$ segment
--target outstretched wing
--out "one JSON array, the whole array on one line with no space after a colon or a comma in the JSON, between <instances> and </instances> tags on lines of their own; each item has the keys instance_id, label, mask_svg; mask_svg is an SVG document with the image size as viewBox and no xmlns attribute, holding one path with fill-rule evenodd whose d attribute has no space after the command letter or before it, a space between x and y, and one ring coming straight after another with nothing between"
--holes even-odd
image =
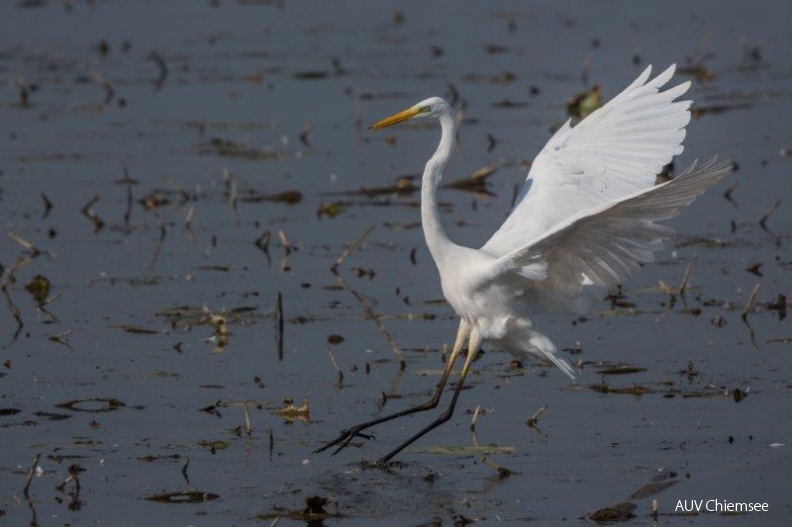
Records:
<instances>
[{"instance_id":1,"label":"outstretched wing","mask_svg":"<svg viewBox=\"0 0 792 527\"><path fill-rule=\"evenodd\" d=\"M665 91L659 91L672 77L675 70L674 64L650 81L651 65L629 86L617 96L574 127L567 122L554 135L533 162L523 192L506 221L481 249L496 257L508 253L545 233L578 212L619 199L636 191L653 187L657 175L673 156L683 152L684 128L690 120L689 108L691 101L673 101L689 89L690 82L685 82Z\"/></svg>"},{"instance_id":2,"label":"outstretched wing","mask_svg":"<svg viewBox=\"0 0 792 527\"><path fill-rule=\"evenodd\" d=\"M729 161L719 163L714 159L697 169L693 165L671 181L648 189L635 192L619 200L575 214L541 237L503 256L496 261L496 274L520 271L523 267L544 262L547 266L547 279L535 283L527 293L531 300L549 310L577 310L581 308L583 286L591 284L604 287L610 287L619 284L639 269L639 264L654 261L654 250L662 248L664 241L674 234L673 228L655 222L677 216L681 207L689 204L709 187L723 178L733 168Z\"/></svg>"}]
</instances>

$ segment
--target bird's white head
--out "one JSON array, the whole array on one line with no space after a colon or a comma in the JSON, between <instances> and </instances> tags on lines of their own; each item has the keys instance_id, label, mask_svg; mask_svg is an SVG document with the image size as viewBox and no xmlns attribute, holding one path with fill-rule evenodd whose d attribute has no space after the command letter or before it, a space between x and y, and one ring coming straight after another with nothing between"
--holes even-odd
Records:
<instances>
[{"instance_id":1,"label":"bird's white head","mask_svg":"<svg viewBox=\"0 0 792 527\"><path fill-rule=\"evenodd\" d=\"M390 126L410 119L431 117L438 118L444 115L450 115L452 111L450 104L440 97L430 97L407 109L392 115L375 123L369 127L369 130L376 130Z\"/></svg>"}]
</instances>

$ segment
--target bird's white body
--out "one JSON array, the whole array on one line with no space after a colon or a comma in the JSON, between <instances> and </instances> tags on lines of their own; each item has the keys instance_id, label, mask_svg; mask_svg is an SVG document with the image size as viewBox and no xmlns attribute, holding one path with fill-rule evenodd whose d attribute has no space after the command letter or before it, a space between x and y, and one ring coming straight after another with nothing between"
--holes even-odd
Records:
<instances>
[{"instance_id":1,"label":"bird's white body","mask_svg":"<svg viewBox=\"0 0 792 527\"><path fill-rule=\"evenodd\" d=\"M658 222L672 217L732 169L730 164L711 161L696 170L695 164L669 182L655 186L656 175L682 149L691 101L673 101L688 89L689 81L661 92L661 88L673 75L673 65L650 81L651 66L615 98L574 127L567 122L536 157L515 206L503 224L480 249L464 247L449 240L440 220L436 194L456 136L452 107L441 98L433 97L376 123L370 129L378 129L417 117L438 118L442 132L439 146L426 165L422 182L421 211L425 239L439 272L444 295L461 320L455 342L434 395L428 402L354 426L316 451L338 445L336 453L347 446L354 437L371 437L361 432L380 423L436 407L455 362L467 341L469 349L449 406L434 421L379 460L382 465L426 433L450 419L476 351L484 340L519 355L533 354L551 362L574 379L574 371L550 339L536 330L531 318L536 310L581 312L586 306L586 291L592 288L609 288L623 282L643 264L654 260L654 253L674 232Z\"/></svg>"},{"instance_id":2,"label":"bird's white body","mask_svg":"<svg viewBox=\"0 0 792 527\"><path fill-rule=\"evenodd\" d=\"M535 329L531 319L534 310L580 312L586 308L586 290L595 285L605 289L621 283L643 264L654 260L654 253L674 231L656 222L676 215L680 206L686 205L727 173L731 165L710 163L695 172L693 167L667 184L655 186L656 176L673 156L682 152L691 101L674 101L689 88L689 81L664 91L659 90L675 72L673 66L649 81L650 67L619 95L573 128L568 122L558 130L534 161L522 192L508 218L483 247L476 249L461 246L448 239L440 221L436 195L444 169L452 151L456 131L452 110L445 100L435 97L423 101L411 109L413 117L437 117L441 126L441 143L426 165L422 185L422 222L426 241L439 272L444 296L462 320L460 331L521 356L530 352L553 362L572 378L573 368L559 356L554 343Z\"/></svg>"}]
</instances>

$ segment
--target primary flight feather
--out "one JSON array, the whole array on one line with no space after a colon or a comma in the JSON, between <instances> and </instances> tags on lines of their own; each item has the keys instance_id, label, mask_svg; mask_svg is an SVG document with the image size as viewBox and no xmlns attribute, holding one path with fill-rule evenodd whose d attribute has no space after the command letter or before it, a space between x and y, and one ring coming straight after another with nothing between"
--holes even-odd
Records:
<instances>
[{"instance_id":1,"label":"primary flight feather","mask_svg":"<svg viewBox=\"0 0 792 527\"><path fill-rule=\"evenodd\" d=\"M675 73L674 65L650 80L651 65L628 87L573 128L568 120L552 137L533 162L522 191L505 222L479 250L459 245L448 239L439 217L436 195L444 169L453 149L456 130L452 107L436 96L374 124L370 129L377 129L415 118L437 118L441 126L440 145L426 164L422 182L421 211L425 239L439 272L444 295L461 320L454 345L435 395L427 403L355 426L319 450L340 444L337 451L375 424L437 406L453 364L467 342L469 350L449 407L441 416L380 460L383 464L420 437L450 417L478 346L485 341L520 356L531 354L550 361L574 380L574 371L550 339L536 329L531 318L534 311L584 311L587 289L614 287L639 270L673 234L673 229L659 222L670 218L731 171L731 163L713 160L697 168L695 163L671 181L655 186L656 176L671 159L682 152L686 126L690 120L690 100L676 101L689 89L690 81L662 90Z\"/></svg>"}]
</instances>

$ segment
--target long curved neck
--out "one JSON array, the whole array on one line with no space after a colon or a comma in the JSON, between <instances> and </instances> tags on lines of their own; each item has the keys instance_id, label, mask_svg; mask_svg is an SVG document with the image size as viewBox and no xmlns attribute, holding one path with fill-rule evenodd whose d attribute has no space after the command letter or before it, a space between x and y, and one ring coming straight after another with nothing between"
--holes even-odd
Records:
<instances>
[{"instance_id":1,"label":"long curved neck","mask_svg":"<svg viewBox=\"0 0 792 527\"><path fill-rule=\"evenodd\" d=\"M454 245L448 238L441 223L437 199L437 190L442 178L442 173L452 152L456 133L453 116L449 113L439 116L441 128L441 140L434 154L426 163L422 182L421 205L422 225L426 241L433 258L438 265L440 265L442 256L448 252L442 249Z\"/></svg>"}]
</instances>

